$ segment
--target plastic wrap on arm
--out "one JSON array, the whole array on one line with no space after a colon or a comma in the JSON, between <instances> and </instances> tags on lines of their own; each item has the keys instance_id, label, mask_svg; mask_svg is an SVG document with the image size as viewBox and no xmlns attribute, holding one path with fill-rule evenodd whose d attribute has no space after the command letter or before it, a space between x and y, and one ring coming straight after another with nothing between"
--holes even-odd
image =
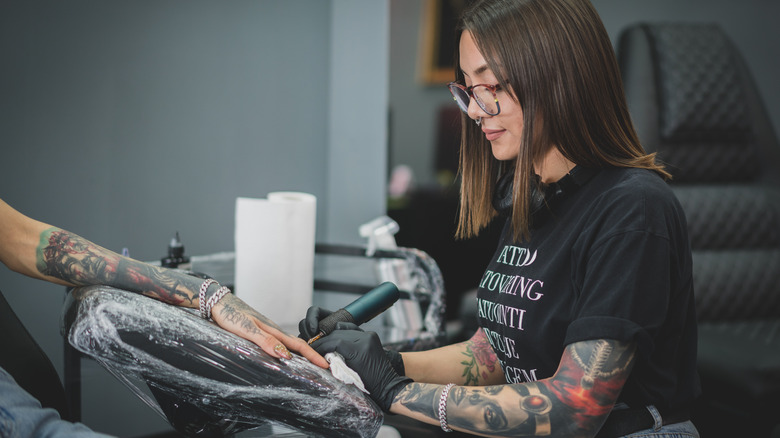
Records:
<instances>
[{"instance_id":1,"label":"plastic wrap on arm","mask_svg":"<svg viewBox=\"0 0 780 438\"><path fill-rule=\"evenodd\" d=\"M290 360L281 360L271 357L254 344L222 329L187 309L171 306L147 297L103 286L75 289L67 298L63 313L63 332L72 346L96 360L169 422L178 431L189 436L208 437L226 436L269 423L276 423L317 436L332 437L376 437L383 420L382 413L373 402L355 387L338 381L331 374L296 355Z\"/></svg>"}]
</instances>

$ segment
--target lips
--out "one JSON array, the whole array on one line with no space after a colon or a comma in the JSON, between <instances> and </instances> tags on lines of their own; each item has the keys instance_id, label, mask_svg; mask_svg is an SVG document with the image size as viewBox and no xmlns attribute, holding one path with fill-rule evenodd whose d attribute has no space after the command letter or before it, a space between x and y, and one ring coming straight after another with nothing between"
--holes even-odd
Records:
<instances>
[{"instance_id":1,"label":"lips","mask_svg":"<svg viewBox=\"0 0 780 438\"><path fill-rule=\"evenodd\" d=\"M483 133L485 134L487 140L489 141L493 141L499 138L505 131L506 130L485 129L483 129Z\"/></svg>"}]
</instances>

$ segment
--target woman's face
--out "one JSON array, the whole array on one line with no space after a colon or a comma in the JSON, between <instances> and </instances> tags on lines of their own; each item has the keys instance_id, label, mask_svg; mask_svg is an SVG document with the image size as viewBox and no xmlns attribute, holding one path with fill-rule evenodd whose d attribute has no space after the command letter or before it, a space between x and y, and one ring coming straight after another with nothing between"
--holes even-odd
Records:
<instances>
[{"instance_id":1,"label":"woman's face","mask_svg":"<svg viewBox=\"0 0 780 438\"><path fill-rule=\"evenodd\" d=\"M519 152L523 130L523 111L520 105L511 97L507 91L502 89L497 91L500 108L499 115L491 116L484 112L472 98L469 104L468 111L469 117L475 120L482 117L481 128L486 138L491 144L493 156L499 160L508 160L515 159ZM459 44L460 66L465 78L465 85L485 84L494 85L498 83L495 75L489 68L484 58L478 49L469 31L464 31Z\"/></svg>"}]
</instances>

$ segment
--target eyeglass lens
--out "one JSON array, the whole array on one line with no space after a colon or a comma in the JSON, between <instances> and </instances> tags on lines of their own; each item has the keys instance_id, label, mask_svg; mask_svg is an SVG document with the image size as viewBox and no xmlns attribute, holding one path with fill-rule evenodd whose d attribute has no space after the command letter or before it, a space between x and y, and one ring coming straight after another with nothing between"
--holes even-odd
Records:
<instances>
[{"instance_id":1,"label":"eyeglass lens","mask_svg":"<svg viewBox=\"0 0 780 438\"><path fill-rule=\"evenodd\" d=\"M483 111L490 115L496 115L499 111L495 95L490 89L485 86L479 85L472 89L472 93L477 103ZM453 95L461 110L468 113L468 106L470 101L470 97L467 91L454 84L449 87Z\"/></svg>"}]
</instances>

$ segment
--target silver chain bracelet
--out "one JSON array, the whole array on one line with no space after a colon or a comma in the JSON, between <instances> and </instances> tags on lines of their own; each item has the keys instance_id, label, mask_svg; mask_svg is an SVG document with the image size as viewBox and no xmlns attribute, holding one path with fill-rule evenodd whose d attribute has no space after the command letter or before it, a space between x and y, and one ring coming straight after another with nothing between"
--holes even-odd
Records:
<instances>
[{"instance_id":1,"label":"silver chain bracelet","mask_svg":"<svg viewBox=\"0 0 780 438\"><path fill-rule=\"evenodd\" d=\"M452 429L448 427L447 418L447 411L446 413L448 395L451 389L456 384L450 383L445 386L442 391L439 402L438 411L439 418L441 427L445 432L452 432Z\"/></svg>"},{"instance_id":2,"label":"silver chain bracelet","mask_svg":"<svg viewBox=\"0 0 780 438\"><path fill-rule=\"evenodd\" d=\"M212 279L206 279L202 284L199 291L199 304L200 316L205 319L209 319L209 314L207 313L206 298L206 293L211 284L218 283Z\"/></svg>"},{"instance_id":3,"label":"silver chain bracelet","mask_svg":"<svg viewBox=\"0 0 780 438\"><path fill-rule=\"evenodd\" d=\"M211 318L212 309L217 303L221 299L230 292L229 288L225 286L221 286L214 295L213 295L207 300L206 307L206 319Z\"/></svg>"}]
</instances>

